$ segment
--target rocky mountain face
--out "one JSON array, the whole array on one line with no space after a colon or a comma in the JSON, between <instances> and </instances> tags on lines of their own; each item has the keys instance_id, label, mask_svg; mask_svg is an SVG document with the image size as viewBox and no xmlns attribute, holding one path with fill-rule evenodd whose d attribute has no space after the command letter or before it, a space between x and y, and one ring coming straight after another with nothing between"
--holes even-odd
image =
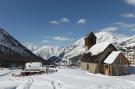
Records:
<instances>
[{"instance_id":1,"label":"rocky mountain face","mask_svg":"<svg viewBox=\"0 0 135 89\"><path fill-rule=\"evenodd\" d=\"M12 36L3 29L0 28L0 63L7 62L11 62L9 63L13 62L17 62L21 63L33 61L44 61L43 59L39 57L34 54L29 50L25 47Z\"/></svg>"}]
</instances>

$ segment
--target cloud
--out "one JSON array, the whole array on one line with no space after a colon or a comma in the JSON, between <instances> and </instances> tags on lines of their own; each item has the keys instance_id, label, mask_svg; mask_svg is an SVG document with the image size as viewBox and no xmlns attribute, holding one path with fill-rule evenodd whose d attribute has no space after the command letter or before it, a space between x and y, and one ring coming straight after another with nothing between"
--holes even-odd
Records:
<instances>
[{"instance_id":1,"label":"cloud","mask_svg":"<svg viewBox=\"0 0 135 89\"><path fill-rule=\"evenodd\" d=\"M135 18L135 14L131 13L126 13L121 15L124 17L129 18Z\"/></svg>"},{"instance_id":2,"label":"cloud","mask_svg":"<svg viewBox=\"0 0 135 89\"><path fill-rule=\"evenodd\" d=\"M58 20L53 20L48 23L59 25L57 24L69 23L71 21L67 18L62 18Z\"/></svg>"},{"instance_id":3,"label":"cloud","mask_svg":"<svg viewBox=\"0 0 135 89\"><path fill-rule=\"evenodd\" d=\"M70 23L70 20L69 19L64 17L64 18L59 19L57 20L53 20L49 22L49 23L57 25L60 24ZM85 24L86 23L86 19L79 19L77 22L77 24Z\"/></svg>"},{"instance_id":4,"label":"cloud","mask_svg":"<svg viewBox=\"0 0 135 89\"><path fill-rule=\"evenodd\" d=\"M102 31L109 32L113 32L118 30L119 28L118 27L110 26L111 27L107 27L100 30Z\"/></svg>"},{"instance_id":5,"label":"cloud","mask_svg":"<svg viewBox=\"0 0 135 89\"><path fill-rule=\"evenodd\" d=\"M118 23L114 23L120 27L128 29L128 30L135 31L135 24L131 24L123 22L116 22Z\"/></svg>"},{"instance_id":6,"label":"cloud","mask_svg":"<svg viewBox=\"0 0 135 89\"><path fill-rule=\"evenodd\" d=\"M77 24L85 24L86 23L86 19L79 19L77 22Z\"/></svg>"},{"instance_id":7,"label":"cloud","mask_svg":"<svg viewBox=\"0 0 135 89\"><path fill-rule=\"evenodd\" d=\"M69 23L71 21L67 18L61 18L60 21L62 23Z\"/></svg>"},{"instance_id":8,"label":"cloud","mask_svg":"<svg viewBox=\"0 0 135 89\"><path fill-rule=\"evenodd\" d=\"M48 23L55 24L57 24L55 25L59 24L59 22L55 20L53 20Z\"/></svg>"},{"instance_id":9,"label":"cloud","mask_svg":"<svg viewBox=\"0 0 135 89\"><path fill-rule=\"evenodd\" d=\"M50 43L50 41L48 40L43 40L40 42L45 43Z\"/></svg>"},{"instance_id":10,"label":"cloud","mask_svg":"<svg viewBox=\"0 0 135 89\"><path fill-rule=\"evenodd\" d=\"M58 36L54 36L56 37L52 37L53 40L62 41L69 41L69 38Z\"/></svg>"},{"instance_id":11,"label":"cloud","mask_svg":"<svg viewBox=\"0 0 135 89\"><path fill-rule=\"evenodd\" d=\"M135 0L125 0L126 3L130 5L135 6Z\"/></svg>"}]
</instances>

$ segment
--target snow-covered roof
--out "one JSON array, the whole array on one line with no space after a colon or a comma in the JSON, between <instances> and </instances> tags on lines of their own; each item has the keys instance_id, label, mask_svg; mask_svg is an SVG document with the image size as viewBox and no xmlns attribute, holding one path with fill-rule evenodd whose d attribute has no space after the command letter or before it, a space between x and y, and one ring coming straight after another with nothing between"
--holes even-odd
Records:
<instances>
[{"instance_id":1,"label":"snow-covered roof","mask_svg":"<svg viewBox=\"0 0 135 89\"><path fill-rule=\"evenodd\" d=\"M100 42L102 43L98 43L92 46L86 53L91 53L93 55L97 55L105 50L111 43L109 42Z\"/></svg>"},{"instance_id":2,"label":"snow-covered roof","mask_svg":"<svg viewBox=\"0 0 135 89\"><path fill-rule=\"evenodd\" d=\"M113 51L104 61L104 63L108 64L112 64L121 52L122 51Z\"/></svg>"},{"instance_id":3,"label":"snow-covered roof","mask_svg":"<svg viewBox=\"0 0 135 89\"><path fill-rule=\"evenodd\" d=\"M30 62L32 63L26 63L25 65L27 70L28 69L39 69L42 65L42 63L40 62Z\"/></svg>"},{"instance_id":4,"label":"snow-covered roof","mask_svg":"<svg viewBox=\"0 0 135 89\"><path fill-rule=\"evenodd\" d=\"M30 66L34 66L37 67L42 65L42 63L40 62L33 62L29 63L26 63L25 65L26 67Z\"/></svg>"}]
</instances>

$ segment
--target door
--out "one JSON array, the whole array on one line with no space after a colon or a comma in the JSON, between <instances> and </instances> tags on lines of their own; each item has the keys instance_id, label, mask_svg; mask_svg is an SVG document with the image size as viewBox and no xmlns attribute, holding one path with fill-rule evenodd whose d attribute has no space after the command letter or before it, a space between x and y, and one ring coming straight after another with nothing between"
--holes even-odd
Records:
<instances>
[{"instance_id":1,"label":"door","mask_svg":"<svg viewBox=\"0 0 135 89\"><path fill-rule=\"evenodd\" d=\"M109 68L110 70L109 65L104 65L104 73L105 75L109 75Z\"/></svg>"}]
</instances>

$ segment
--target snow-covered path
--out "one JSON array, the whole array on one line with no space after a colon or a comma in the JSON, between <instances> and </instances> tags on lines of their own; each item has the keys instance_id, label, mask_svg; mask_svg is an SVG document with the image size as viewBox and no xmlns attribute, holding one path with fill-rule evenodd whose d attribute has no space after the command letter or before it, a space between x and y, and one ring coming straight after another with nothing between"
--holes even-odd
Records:
<instances>
[{"instance_id":1,"label":"snow-covered path","mask_svg":"<svg viewBox=\"0 0 135 89\"><path fill-rule=\"evenodd\" d=\"M30 89L30 87L33 81L33 78L29 77L16 77L12 76L13 73L17 73L21 71L22 70L5 70L5 72L1 71L0 70L1 73L0 74L3 76L0 76L0 89Z\"/></svg>"}]
</instances>

